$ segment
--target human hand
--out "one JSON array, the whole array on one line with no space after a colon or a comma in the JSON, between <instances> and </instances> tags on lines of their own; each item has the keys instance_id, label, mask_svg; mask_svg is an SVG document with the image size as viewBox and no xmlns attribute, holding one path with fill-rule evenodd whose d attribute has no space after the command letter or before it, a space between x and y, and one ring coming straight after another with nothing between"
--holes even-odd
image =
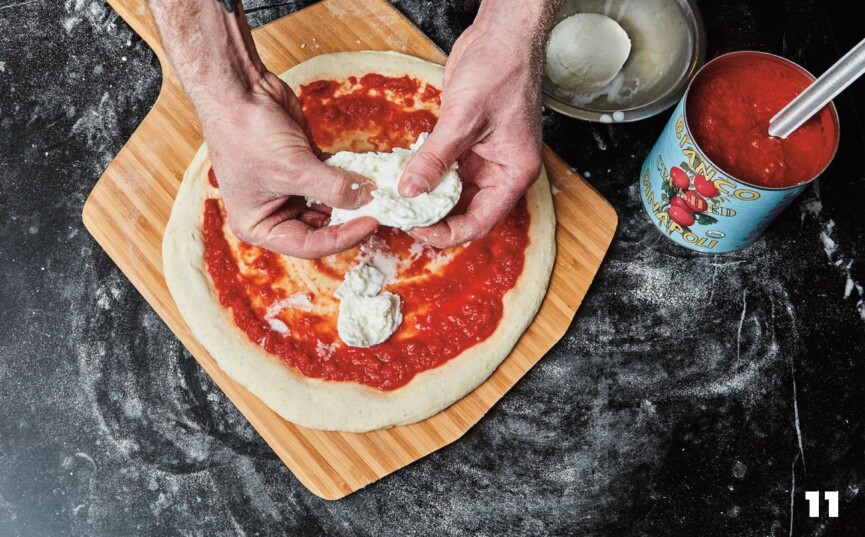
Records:
<instances>
[{"instance_id":1,"label":"human hand","mask_svg":"<svg viewBox=\"0 0 865 537\"><path fill-rule=\"evenodd\" d=\"M531 9L508 10L500 3L483 5L474 24L468 28L456 42L445 68L441 109L439 121L425 143L413 157L401 178L400 193L405 196L414 196L433 189L453 162L459 161L459 173L464 183L464 195L460 205L466 206L465 213L452 215L435 225L412 230L411 234L438 248L454 246L487 234L503 218L538 177L541 169L540 148L540 68L539 51L543 48L545 22L538 19L546 17L549 10L530 13ZM520 20L520 16L534 18L535 22Z\"/></svg>"},{"instance_id":2,"label":"human hand","mask_svg":"<svg viewBox=\"0 0 865 537\"><path fill-rule=\"evenodd\" d=\"M212 162L226 209L229 227L239 239L254 245L296 257L316 258L332 254L354 246L375 230L378 224L375 219L367 217L354 220L339 226L327 226L331 207L356 208L370 200L374 183L363 176L328 166L319 160L317 149L312 147L300 103L290 88L272 73L266 72L253 87L227 110L203 112L202 117ZM317 200L322 204L308 207L304 196Z\"/></svg>"},{"instance_id":3,"label":"human hand","mask_svg":"<svg viewBox=\"0 0 865 537\"><path fill-rule=\"evenodd\" d=\"M377 223L373 218L361 218L339 226L326 226L330 209L322 205L307 208L305 195L333 207L355 208L369 200L374 184L362 176L327 166L318 159L319 154L312 144L300 103L290 88L266 69L257 52L240 0L209 1L191 0L147 0L165 47L199 116L227 213L229 227L240 240L265 248L301 258L317 258L351 248L376 229Z\"/></svg>"}]
</instances>

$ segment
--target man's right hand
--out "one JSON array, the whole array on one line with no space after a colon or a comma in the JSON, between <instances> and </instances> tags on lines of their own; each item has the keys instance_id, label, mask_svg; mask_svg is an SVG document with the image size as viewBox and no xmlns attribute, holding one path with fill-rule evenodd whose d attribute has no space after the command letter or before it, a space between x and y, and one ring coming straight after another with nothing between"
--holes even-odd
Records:
<instances>
[{"instance_id":1,"label":"man's right hand","mask_svg":"<svg viewBox=\"0 0 865 537\"><path fill-rule=\"evenodd\" d=\"M226 209L229 227L240 240L294 257L315 258L326 256L354 246L375 230L378 224L373 218L360 218L339 226L326 226L330 209L322 205L307 207L305 195L331 207L355 208L369 200L374 184L362 176L330 167L320 161L311 141L299 101L288 86L265 68L257 52L239 0L227 2L232 9L229 13L218 0L148 0L163 42L198 113Z\"/></svg>"},{"instance_id":2,"label":"man's right hand","mask_svg":"<svg viewBox=\"0 0 865 537\"><path fill-rule=\"evenodd\" d=\"M204 119L209 131L207 137L211 158L226 209L229 227L239 239L254 245L296 257L317 258L350 248L374 231L378 225L375 219L367 217L354 220L339 226L326 226L330 207L354 209L369 201L374 185L368 178L322 164L311 146L300 103L289 87L269 71L252 87L247 96L218 117ZM305 196L325 204L307 207Z\"/></svg>"}]
</instances>

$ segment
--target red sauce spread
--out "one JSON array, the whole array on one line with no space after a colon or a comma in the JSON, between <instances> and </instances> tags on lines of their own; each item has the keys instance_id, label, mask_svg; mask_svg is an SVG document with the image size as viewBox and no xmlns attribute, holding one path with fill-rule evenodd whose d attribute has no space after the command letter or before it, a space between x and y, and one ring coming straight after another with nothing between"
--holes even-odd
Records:
<instances>
[{"instance_id":1,"label":"red sauce spread","mask_svg":"<svg viewBox=\"0 0 865 537\"><path fill-rule=\"evenodd\" d=\"M355 348L344 345L332 346L338 339L334 320L311 313L300 313L293 316L288 336L271 329L265 320L266 308L254 306L249 297L261 298L267 304L285 298L284 293L271 287L271 277L252 277L242 274L224 233L224 214L219 199L210 199L205 202L204 227L205 261L222 305L231 311L236 325L252 340L306 376L338 381L353 381L384 390L391 390L406 384L419 372L439 366L468 348L488 338L497 328L503 313L503 297L515 284L523 269L529 221L525 200L488 236L474 241L434 275L414 282L397 283L386 288L401 297L405 319L399 330L384 343L368 348ZM259 256L252 264L264 268L264 273L275 277L284 275L278 255L259 249ZM377 235L391 250L399 252L408 235L396 229L382 228ZM422 272L426 260L422 258L413 262L405 274L412 275ZM331 349L324 355L319 351L321 346Z\"/></svg>"},{"instance_id":2,"label":"red sauce spread","mask_svg":"<svg viewBox=\"0 0 865 537\"><path fill-rule=\"evenodd\" d=\"M356 151L390 151L395 147L406 147L422 133L431 131L437 121L437 109L440 104L440 90L427 84L422 88L418 80L405 76L397 78L368 73L359 79L352 77L346 82L327 80L317 81L301 86L298 96L315 141L321 147L331 146L335 141L351 130L364 135L355 138L367 142L350 148Z\"/></svg>"},{"instance_id":3,"label":"red sauce spread","mask_svg":"<svg viewBox=\"0 0 865 537\"><path fill-rule=\"evenodd\" d=\"M812 79L793 65L773 56L760 54L736 54L716 61L700 74L689 91L687 105L687 119L695 141L713 163L730 175L755 185L773 188L782 188L799 184L815 177L832 158L837 141L838 134L832 111L828 106L785 139L769 137L768 130L770 119L811 83Z\"/></svg>"},{"instance_id":4,"label":"red sauce spread","mask_svg":"<svg viewBox=\"0 0 865 537\"><path fill-rule=\"evenodd\" d=\"M309 311L294 309L284 319L289 331L274 330L268 319L268 305L286 299L291 292L273 283L287 278L283 256L229 239L222 202L217 197L205 201L203 227L206 265L221 303L232 315L235 323L250 339L305 376L335 381L352 381L385 391L405 385L419 372L439 366L492 335L503 316L503 297L516 283L524 267L530 218L524 198L490 235L446 252L452 256L446 264L433 262L442 252L428 246L420 247L409 235L397 229L382 227L366 244L401 259L398 280L385 289L401 296L402 325L386 342L369 348L351 348L340 341L336 328L336 314L320 308ZM385 88L407 108L437 98L439 92L420 87L416 80L368 75L349 85L361 85L344 94L345 84L324 80L304 86L300 95L316 143L333 151L353 146L356 136L345 134L364 132L384 148L397 143L405 148L419 133L430 130L436 119L437 105L417 115L369 90ZM309 270L338 282L355 260L356 250L309 262ZM397 129L382 128L380 122L396 121ZM307 294L315 306L317 298ZM338 118L334 124L324 118ZM413 98L412 105L401 99Z\"/></svg>"}]
</instances>

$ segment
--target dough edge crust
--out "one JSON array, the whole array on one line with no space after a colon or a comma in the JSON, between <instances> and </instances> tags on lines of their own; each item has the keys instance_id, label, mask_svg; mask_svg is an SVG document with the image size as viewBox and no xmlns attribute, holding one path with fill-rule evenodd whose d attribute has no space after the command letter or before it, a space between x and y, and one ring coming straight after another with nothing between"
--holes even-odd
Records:
<instances>
[{"instance_id":1,"label":"dough edge crust","mask_svg":"<svg viewBox=\"0 0 865 537\"><path fill-rule=\"evenodd\" d=\"M381 391L358 383L329 381L305 377L251 341L234 323L231 312L221 306L205 265L202 219L206 191L200 179L208 160L207 145L202 145L186 172L179 189L163 239L163 268L168 288L191 332L226 374L251 392L282 417L301 426L315 429L351 432L363 432L421 421L447 408L483 383L509 354L535 316L546 294L556 254L555 235L556 223L549 183L544 170L526 195L530 217L529 238L523 271L514 287L504 297L504 312L498 327L490 337L436 368L419 373L406 385L391 391ZM328 78L339 79L373 72L393 76L409 75L441 87L443 67L415 57L393 52L362 51L320 55L290 69L280 76L296 91L301 83Z\"/></svg>"}]
</instances>

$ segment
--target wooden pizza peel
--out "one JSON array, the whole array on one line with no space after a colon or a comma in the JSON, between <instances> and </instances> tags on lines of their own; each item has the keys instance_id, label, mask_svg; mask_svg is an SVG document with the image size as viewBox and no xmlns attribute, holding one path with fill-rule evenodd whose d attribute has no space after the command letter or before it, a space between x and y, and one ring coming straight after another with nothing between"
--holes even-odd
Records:
<instances>
[{"instance_id":1,"label":"wooden pizza peel","mask_svg":"<svg viewBox=\"0 0 865 537\"><path fill-rule=\"evenodd\" d=\"M462 436L565 334L598 269L615 232L618 217L608 202L546 146L542 158L553 188L558 225L556 235L558 252L549 290L537 316L510 355L487 381L448 409L420 423L360 434L309 430L282 419L249 392L224 374L201 344L192 335L175 306L162 274L161 240L182 176L203 140L194 112L161 46L144 0L107 0L110 4L155 51L163 71L162 89L153 108L98 181L83 209L84 225L205 370L303 484L316 495L326 499L339 499L445 446ZM357 50L394 50L443 64L446 56L425 36L385 0L326 0L252 31L262 59L270 70L277 73L319 54Z\"/></svg>"}]
</instances>

